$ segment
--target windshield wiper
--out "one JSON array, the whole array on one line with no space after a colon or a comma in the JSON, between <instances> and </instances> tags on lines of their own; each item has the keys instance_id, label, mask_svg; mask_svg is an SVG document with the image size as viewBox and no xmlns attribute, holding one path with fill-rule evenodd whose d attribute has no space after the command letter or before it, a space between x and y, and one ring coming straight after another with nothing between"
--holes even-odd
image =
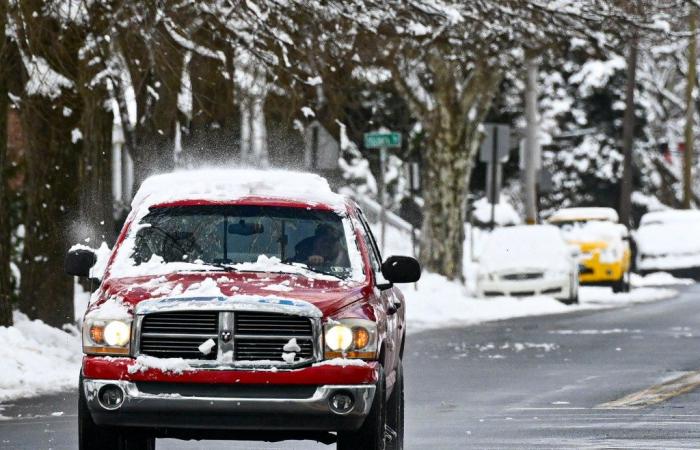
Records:
<instances>
[{"instance_id":1,"label":"windshield wiper","mask_svg":"<svg viewBox=\"0 0 700 450\"><path fill-rule=\"evenodd\" d=\"M314 268L302 263L298 263L290 262L280 261L281 264L290 265L288 266L296 267L316 273L331 276L341 280L344 279L338 275L331 272L321 270L321 269Z\"/></svg>"}]
</instances>

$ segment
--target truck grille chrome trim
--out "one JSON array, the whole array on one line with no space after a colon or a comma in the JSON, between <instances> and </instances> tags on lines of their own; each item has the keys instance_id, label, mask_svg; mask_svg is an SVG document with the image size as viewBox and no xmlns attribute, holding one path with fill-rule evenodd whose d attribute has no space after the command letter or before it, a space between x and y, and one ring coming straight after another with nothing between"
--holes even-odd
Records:
<instances>
[{"instance_id":1,"label":"truck grille chrome trim","mask_svg":"<svg viewBox=\"0 0 700 450\"><path fill-rule=\"evenodd\" d=\"M134 357L140 354L166 358L180 357L190 360L193 366L209 368L224 368L232 365L238 368L249 366L260 367L266 365L283 368L293 368L303 366L322 359L322 337L320 319L276 312L232 311L188 311L178 310L137 315L134 325ZM207 355L199 351L199 346L211 338L215 345ZM285 352L283 347L294 338L298 350Z\"/></svg>"}]
</instances>

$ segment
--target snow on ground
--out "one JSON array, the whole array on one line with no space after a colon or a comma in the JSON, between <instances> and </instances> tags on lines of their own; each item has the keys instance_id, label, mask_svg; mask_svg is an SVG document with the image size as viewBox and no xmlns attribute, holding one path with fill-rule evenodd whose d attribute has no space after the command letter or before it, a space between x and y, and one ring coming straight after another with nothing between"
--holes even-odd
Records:
<instances>
[{"instance_id":1,"label":"snow on ground","mask_svg":"<svg viewBox=\"0 0 700 450\"><path fill-rule=\"evenodd\" d=\"M2 364L0 371L0 401L5 401L13 398L35 396L67 389L73 389L77 387L82 352L79 331L74 327L67 327L67 332L49 326L39 320L29 320L27 316L15 311L13 318L15 324L11 327L0 327L0 360Z\"/></svg>"},{"instance_id":2,"label":"snow on ground","mask_svg":"<svg viewBox=\"0 0 700 450\"><path fill-rule=\"evenodd\" d=\"M553 298L544 296L524 298L499 297L484 299L476 298L460 282L452 282L439 275L425 272L416 289L412 286L405 286L402 290L406 298L407 325L409 333L454 326L474 325L484 322L522 317L576 312L586 310L613 308L636 303L640 303L671 298L677 296L677 291L672 289L647 287L634 289L629 293L613 294L611 288L584 287L580 289L580 305L566 306Z\"/></svg>"},{"instance_id":3,"label":"snow on ground","mask_svg":"<svg viewBox=\"0 0 700 450\"><path fill-rule=\"evenodd\" d=\"M675 278L672 274L665 272L655 272L645 276L641 276L637 274L632 274L631 281L632 287L646 287L653 286L657 287L664 286L672 286L689 285L694 284L694 280L689 278Z\"/></svg>"}]
</instances>

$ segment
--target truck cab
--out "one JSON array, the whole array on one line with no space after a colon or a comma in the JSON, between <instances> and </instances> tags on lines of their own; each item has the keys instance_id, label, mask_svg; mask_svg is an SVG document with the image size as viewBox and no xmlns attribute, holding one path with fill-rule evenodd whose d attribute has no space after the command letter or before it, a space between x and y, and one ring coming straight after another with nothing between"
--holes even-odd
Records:
<instances>
[{"instance_id":1,"label":"truck cab","mask_svg":"<svg viewBox=\"0 0 700 450\"><path fill-rule=\"evenodd\" d=\"M368 223L356 203L331 191L326 181L315 175L281 171L218 170L179 172L147 178L133 200L131 212L113 248L102 262L92 250L77 245L66 256L67 274L100 279L99 287L93 294L83 320L83 360L80 377L79 422L80 449L155 448L156 438L261 440L312 439L327 443L336 442L339 449L403 448L403 387L402 360L406 328L404 298L395 283L416 282L421 274L417 260L400 255L382 259Z\"/></svg>"}]
</instances>

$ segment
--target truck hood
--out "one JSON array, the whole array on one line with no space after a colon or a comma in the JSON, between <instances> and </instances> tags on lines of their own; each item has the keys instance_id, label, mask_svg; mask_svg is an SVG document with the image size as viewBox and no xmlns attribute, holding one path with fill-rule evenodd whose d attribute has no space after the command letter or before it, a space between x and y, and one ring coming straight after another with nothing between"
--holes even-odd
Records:
<instances>
[{"instance_id":1,"label":"truck hood","mask_svg":"<svg viewBox=\"0 0 700 450\"><path fill-rule=\"evenodd\" d=\"M132 313L138 305L145 302L142 306L161 300L173 305L180 301L186 302L195 298L199 299L216 298L224 299L228 302L245 301L256 299L263 301L290 300L313 305L324 316L328 316L368 295L369 284L364 282L335 280L321 280L309 278L295 274L252 272L204 272L200 273L178 273L154 277L113 278L104 281L97 294L97 300L88 307L87 313L97 312L104 303L117 301Z\"/></svg>"}]
</instances>

